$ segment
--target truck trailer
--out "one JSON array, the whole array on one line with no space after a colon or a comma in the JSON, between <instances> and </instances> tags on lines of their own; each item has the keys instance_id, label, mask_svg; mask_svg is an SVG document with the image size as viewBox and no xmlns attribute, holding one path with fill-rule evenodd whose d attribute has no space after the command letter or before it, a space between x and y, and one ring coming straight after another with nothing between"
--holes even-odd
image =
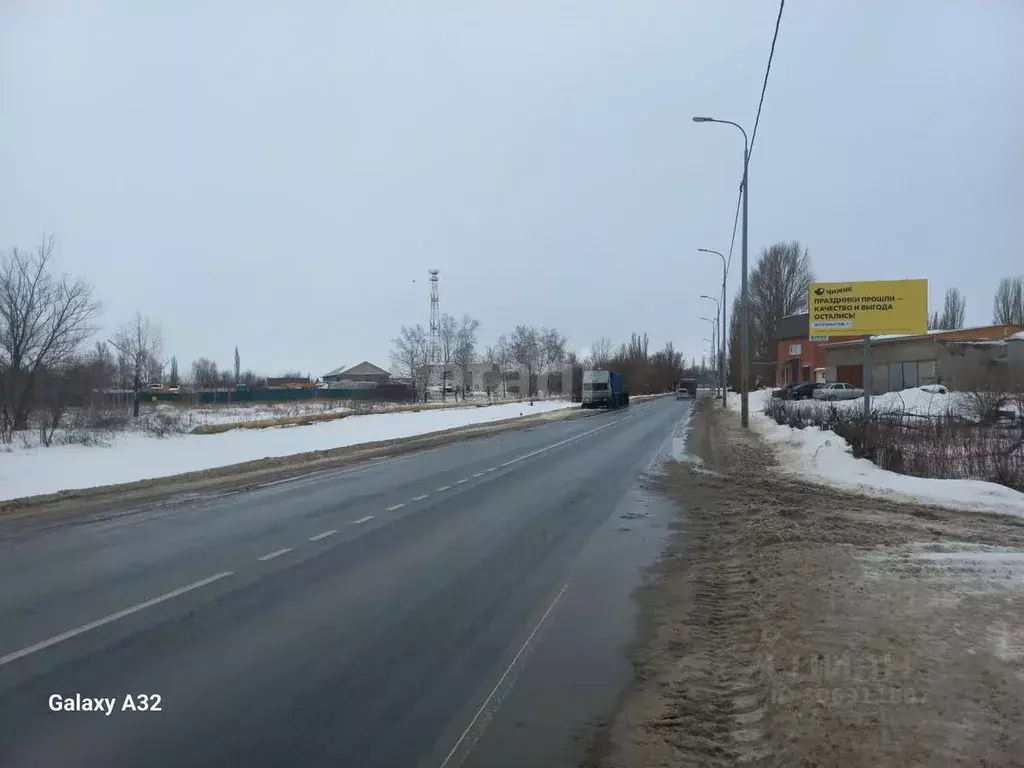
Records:
<instances>
[{"instance_id":1,"label":"truck trailer","mask_svg":"<svg viewBox=\"0 0 1024 768\"><path fill-rule=\"evenodd\" d=\"M591 370L583 372L582 393L582 408L589 408L601 407L610 409L628 406L629 402L629 393L623 378L620 374L613 371L599 370Z\"/></svg>"}]
</instances>

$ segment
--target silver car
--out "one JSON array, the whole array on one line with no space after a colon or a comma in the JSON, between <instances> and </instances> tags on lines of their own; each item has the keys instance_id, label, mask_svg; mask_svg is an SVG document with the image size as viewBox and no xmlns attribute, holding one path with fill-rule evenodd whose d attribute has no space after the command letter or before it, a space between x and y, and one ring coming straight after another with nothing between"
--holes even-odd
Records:
<instances>
[{"instance_id":1,"label":"silver car","mask_svg":"<svg viewBox=\"0 0 1024 768\"><path fill-rule=\"evenodd\" d=\"M847 383L839 382L837 383L828 383L823 385L814 391L813 396L815 400L833 401L840 400L850 400L860 398L864 396L864 390Z\"/></svg>"}]
</instances>

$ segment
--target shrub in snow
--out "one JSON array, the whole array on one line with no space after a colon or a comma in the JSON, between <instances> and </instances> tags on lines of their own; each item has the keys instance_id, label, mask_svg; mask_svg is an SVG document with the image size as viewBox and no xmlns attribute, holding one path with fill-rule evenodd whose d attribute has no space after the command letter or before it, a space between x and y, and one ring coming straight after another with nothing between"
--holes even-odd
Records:
<instances>
[{"instance_id":1,"label":"shrub in snow","mask_svg":"<svg viewBox=\"0 0 1024 768\"><path fill-rule=\"evenodd\" d=\"M986 480L1024 491L1024 421L1008 422L984 421L958 415L953 410L929 415L892 409L874 412L866 422L861 409L844 407L840 404L804 403L768 398L764 412L777 423L797 429L813 426L833 432L847 441L855 457L868 459L883 469L916 477Z\"/></svg>"}]
</instances>

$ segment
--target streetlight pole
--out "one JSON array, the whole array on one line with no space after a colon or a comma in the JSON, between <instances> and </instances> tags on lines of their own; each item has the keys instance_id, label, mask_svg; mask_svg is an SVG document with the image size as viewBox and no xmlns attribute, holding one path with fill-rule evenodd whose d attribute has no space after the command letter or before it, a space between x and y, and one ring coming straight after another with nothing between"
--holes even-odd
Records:
<instances>
[{"instance_id":1,"label":"streetlight pole","mask_svg":"<svg viewBox=\"0 0 1024 768\"><path fill-rule=\"evenodd\" d=\"M705 338L704 336L703 341L708 343L710 346L712 352L714 351L715 347L715 342L713 338L711 339ZM713 368L712 370L712 379L713 377Z\"/></svg>"},{"instance_id":2,"label":"streetlight pole","mask_svg":"<svg viewBox=\"0 0 1024 768\"><path fill-rule=\"evenodd\" d=\"M748 285L748 218L749 184L748 172L749 160L749 141L746 131L736 122L700 116L692 118L695 123L719 123L733 126L740 130L744 139L743 174L742 186L743 196L741 301L741 423L744 428L749 427L749 308Z\"/></svg>"},{"instance_id":3,"label":"streetlight pole","mask_svg":"<svg viewBox=\"0 0 1024 768\"><path fill-rule=\"evenodd\" d=\"M719 256L723 265L722 291L721 298L721 320L719 341L721 349L720 368L720 374L722 393L722 404L723 408L727 408L727 394L726 367L725 363L727 354L726 349L726 343L724 332L727 327L726 316L727 307L726 296L726 288L728 268L726 258L723 254L717 251L709 249L699 248L698 252L714 254Z\"/></svg>"},{"instance_id":4,"label":"streetlight pole","mask_svg":"<svg viewBox=\"0 0 1024 768\"><path fill-rule=\"evenodd\" d=\"M724 360L719 357L719 348L722 344L724 328L720 323L721 319L721 305L718 299L707 295L701 295L702 298L716 302L716 323L718 326L718 334L717 338L719 343L715 348L713 354L716 360L716 372L720 374L724 368Z\"/></svg>"},{"instance_id":5,"label":"streetlight pole","mask_svg":"<svg viewBox=\"0 0 1024 768\"><path fill-rule=\"evenodd\" d=\"M716 333L717 327L717 320L705 317L699 318L710 323L712 330L712 338L708 341L712 344L710 358L712 364L711 368L712 372L712 380L714 381L717 371L717 367L714 363L715 359L717 356ZM712 388L714 394L714 385Z\"/></svg>"}]
</instances>

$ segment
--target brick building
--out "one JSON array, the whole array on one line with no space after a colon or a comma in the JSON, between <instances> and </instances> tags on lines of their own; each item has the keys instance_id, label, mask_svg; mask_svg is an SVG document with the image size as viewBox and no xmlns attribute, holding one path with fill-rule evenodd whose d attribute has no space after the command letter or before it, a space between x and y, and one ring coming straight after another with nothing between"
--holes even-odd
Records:
<instances>
[{"instance_id":1,"label":"brick building","mask_svg":"<svg viewBox=\"0 0 1024 768\"><path fill-rule=\"evenodd\" d=\"M777 326L775 365L775 384L780 387L790 383L801 383L824 379L826 372L826 345L828 337L811 337L809 333L809 312L804 312L782 317ZM862 337L845 337L845 340L862 339Z\"/></svg>"}]
</instances>

